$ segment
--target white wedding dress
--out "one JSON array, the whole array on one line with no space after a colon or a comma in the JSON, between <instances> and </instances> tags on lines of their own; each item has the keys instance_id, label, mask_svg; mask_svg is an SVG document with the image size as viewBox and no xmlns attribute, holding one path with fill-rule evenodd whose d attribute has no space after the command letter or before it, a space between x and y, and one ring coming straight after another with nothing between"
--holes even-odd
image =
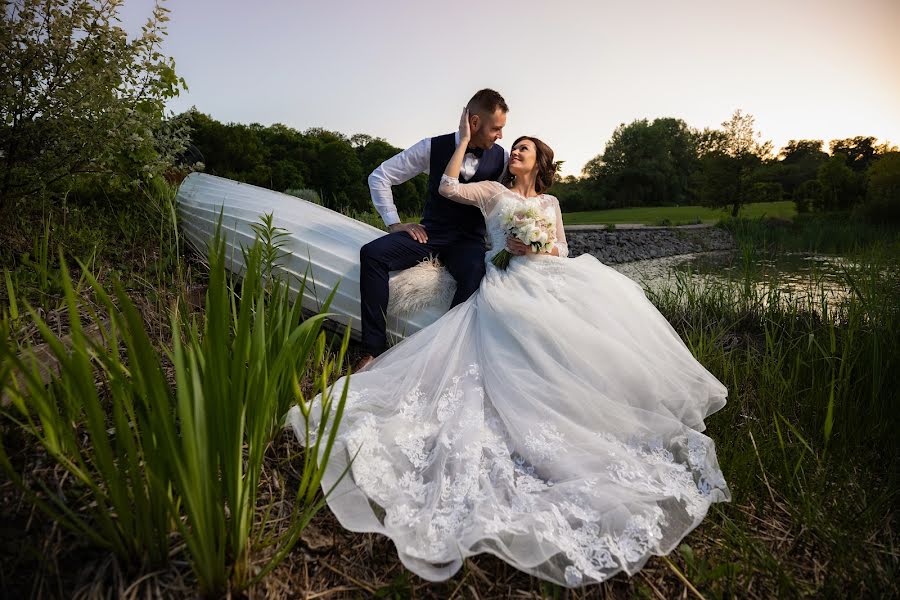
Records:
<instances>
[{"instance_id":1,"label":"white wedding dress","mask_svg":"<svg viewBox=\"0 0 900 600\"><path fill-rule=\"evenodd\" d=\"M352 375L345 414L322 487L332 487L355 453L353 464L327 500L340 523L351 531L381 533L392 539L405 566L427 580L440 581L455 575L467 556L489 551L524 572L570 587L602 581L620 571L635 574L651 555L666 555L704 518L711 503L730 500L730 494L717 461L713 441L703 434L705 417L724 406L728 390L695 359L666 319L649 302L638 284L589 255L568 259L557 199L544 194L539 201L556 214L561 256L537 255L514 257L506 271L495 268L489 260L506 242L497 216L504 204L521 202L523 197L492 181L463 185L445 176L441 193L480 206L484 214L493 250L486 253L487 273L474 296L377 358L367 369ZM305 419L295 406L287 417L301 442L305 442ZM313 408L310 425L313 430L322 412ZM333 386L336 396L343 388L343 378Z\"/></svg>"}]
</instances>

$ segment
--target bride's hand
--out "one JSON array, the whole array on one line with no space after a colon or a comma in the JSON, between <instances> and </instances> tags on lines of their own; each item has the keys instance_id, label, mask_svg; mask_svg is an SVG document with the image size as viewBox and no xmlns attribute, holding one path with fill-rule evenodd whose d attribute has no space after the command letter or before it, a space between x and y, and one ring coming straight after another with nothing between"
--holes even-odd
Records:
<instances>
[{"instance_id":1,"label":"bride's hand","mask_svg":"<svg viewBox=\"0 0 900 600\"><path fill-rule=\"evenodd\" d=\"M507 239L506 248L511 254L519 256L534 253L530 245L524 243L514 236L509 236Z\"/></svg>"},{"instance_id":2,"label":"bride's hand","mask_svg":"<svg viewBox=\"0 0 900 600\"><path fill-rule=\"evenodd\" d=\"M471 138L471 131L469 121L469 114L468 109L464 107L460 120L459 127L459 131L460 143L464 142L468 142Z\"/></svg>"}]
</instances>

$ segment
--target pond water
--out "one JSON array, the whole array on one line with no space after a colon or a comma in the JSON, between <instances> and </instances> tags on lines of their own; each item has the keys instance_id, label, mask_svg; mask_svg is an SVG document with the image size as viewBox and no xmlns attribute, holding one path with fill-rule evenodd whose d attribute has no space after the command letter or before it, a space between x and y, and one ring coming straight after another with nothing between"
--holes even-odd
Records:
<instances>
[{"instance_id":1,"label":"pond water","mask_svg":"<svg viewBox=\"0 0 900 600\"><path fill-rule=\"evenodd\" d=\"M824 294L830 303L840 303L852 292L846 274L848 270L852 271L859 266L851 260L841 256L803 253L786 253L775 256L763 256L747 255L734 251L725 251L681 255L619 264L611 266L649 289L657 290L674 285L676 273L685 273L700 285L733 281L743 283L748 282L762 292L774 287L787 296L806 298L810 293L816 300Z\"/></svg>"}]
</instances>

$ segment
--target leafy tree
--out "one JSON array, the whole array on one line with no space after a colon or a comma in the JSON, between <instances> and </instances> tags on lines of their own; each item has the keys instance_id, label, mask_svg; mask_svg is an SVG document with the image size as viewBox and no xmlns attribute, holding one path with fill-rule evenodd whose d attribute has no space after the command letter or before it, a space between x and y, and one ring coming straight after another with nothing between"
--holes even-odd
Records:
<instances>
[{"instance_id":1,"label":"leafy tree","mask_svg":"<svg viewBox=\"0 0 900 600\"><path fill-rule=\"evenodd\" d=\"M875 158L877 153L876 146L876 138L871 136L857 136L852 138L832 140L829 145L832 156L843 156L846 165L856 173L864 173Z\"/></svg>"},{"instance_id":2,"label":"leafy tree","mask_svg":"<svg viewBox=\"0 0 900 600\"><path fill-rule=\"evenodd\" d=\"M364 173L366 177L383 162L401 151L401 149L393 146L382 139L362 134L357 134L351 137L351 142L356 150ZM421 174L398 186L394 186L393 193L395 204L401 213L420 213L423 207L424 199L427 192L427 186L428 176Z\"/></svg>"},{"instance_id":3,"label":"leafy tree","mask_svg":"<svg viewBox=\"0 0 900 600\"><path fill-rule=\"evenodd\" d=\"M205 156L206 168L210 173L280 191L308 188L314 191L324 205L334 209L349 209L368 212L372 209L366 178L380 163L401 151L384 140L365 134L355 134L349 138L344 134L319 128L312 128L302 132L278 123L267 127L257 124L222 124L206 115L196 113L192 116L193 142ZM417 213L421 211L427 187L427 176L421 175L394 188L394 198L399 211L406 213Z\"/></svg>"},{"instance_id":4,"label":"leafy tree","mask_svg":"<svg viewBox=\"0 0 900 600\"><path fill-rule=\"evenodd\" d=\"M717 129L704 128L703 130L695 134L695 145L698 157L700 157L717 152L725 153L728 141L726 133L724 131Z\"/></svg>"},{"instance_id":5,"label":"leafy tree","mask_svg":"<svg viewBox=\"0 0 900 600\"><path fill-rule=\"evenodd\" d=\"M900 221L900 152L894 151L885 154L873 162L867 172L868 185L863 211L870 219L881 220Z\"/></svg>"},{"instance_id":6,"label":"leafy tree","mask_svg":"<svg viewBox=\"0 0 900 600\"><path fill-rule=\"evenodd\" d=\"M336 139L323 145L319 153L320 163L320 179L326 200L333 199L332 206L336 208L347 207L361 211L367 211L371 204L368 189L364 187L365 175L355 152L347 141Z\"/></svg>"},{"instance_id":7,"label":"leafy tree","mask_svg":"<svg viewBox=\"0 0 900 600\"><path fill-rule=\"evenodd\" d=\"M814 156L818 157L822 155L828 156L822 150L823 144L823 140L790 140L786 145L779 153L779 158L786 164L795 164L802 161L809 156Z\"/></svg>"},{"instance_id":8,"label":"leafy tree","mask_svg":"<svg viewBox=\"0 0 900 600\"><path fill-rule=\"evenodd\" d=\"M792 194L794 203L797 209L798 213L805 213L810 212L811 206L821 204L822 192L822 184L816 179L812 179L804 182L797 187Z\"/></svg>"},{"instance_id":9,"label":"leafy tree","mask_svg":"<svg viewBox=\"0 0 900 600\"><path fill-rule=\"evenodd\" d=\"M762 161L768 159L772 153L772 141L761 142L761 133L755 130L755 119L752 115L743 113L741 109L737 109L729 120L722 123L722 130L725 135L724 153L733 157L752 156Z\"/></svg>"},{"instance_id":10,"label":"leafy tree","mask_svg":"<svg viewBox=\"0 0 900 600\"><path fill-rule=\"evenodd\" d=\"M786 194L793 196L798 187L807 181L816 179L819 167L828 159L828 154L822 150L823 140L790 140L786 146L779 152L781 170L775 179L782 185Z\"/></svg>"},{"instance_id":11,"label":"leafy tree","mask_svg":"<svg viewBox=\"0 0 900 600\"><path fill-rule=\"evenodd\" d=\"M162 174L186 145L187 129L181 121L165 121L164 102L186 88L185 82L175 74L174 61L161 53L160 47L168 19L166 7L157 5L138 36L131 40L117 23L124 0L21 0L3 3L0 15L0 210L7 210L18 200L33 194L50 194L72 188L75 176L102 176L105 182L124 186Z\"/></svg>"},{"instance_id":12,"label":"leafy tree","mask_svg":"<svg viewBox=\"0 0 900 600\"><path fill-rule=\"evenodd\" d=\"M737 109L729 120L722 123L721 136L708 135L713 149L701 157L701 168L696 179L697 187L702 203L712 206L732 206L731 214L736 217L742 205L757 199L761 192L768 198L776 196L773 186L760 187L758 183L766 183L762 167L771 160L772 146L770 141L760 142L761 134L755 130L755 118Z\"/></svg>"},{"instance_id":13,"label":"leafy tree","mask_svg":"<svg viewBox=\"0 0 900 600\"><path fill-rule=\"evenodd\" d=\"M662 118L650 122L645 119L635 121L627 125L621 124L614 132L602 155L591 160L584 169L585 176L592 181L593 188L603 188L608 206L664 205L684 202L690 199L689 185L692 172L696 166L695 134L682 119Z\"/></svg>"},{"instance_id":14,"label":"leafy tree","mask_svg":"<svg viewBox=\"0 0 900 600\"><path fill-rule=\"evenodd\" d=\"M586 179L573 176L558 177L548 192L557 197L563 212L573 212L589 210L593 208L589 202L589 195L586 189Z\"/></svg>"},{"instance_id":15,"label":"leafy tree","mask_svg":"<svg viewBox=\"0 0 900 600\"><path fill-rule=\"evenodd\" d=\"M743 190L750 186L741 183L744 169L741 160L731 156L722 151L712 151L699 158L701 167L698 176L698 189L701 202L705 205L723 207L734 202L733 215L737 214L742 201L735 202L734 199L739 198Z\"/></svg>"},{"instance_id":16,"label":"leafy tree","mask_svg":"<svg viewBox=\"0 0 900 600\"><path fill-rule=\"evenodd\" d=\"M860 186L858 177L851 168L847 165L845 156L838 154L831 157L820 167L817 178L821 187L821 195L816 207L821 210L849 210L859 199Z\"/></svg>"},{"instance_id":17,"label":"leafy tree","mask_svg":"<svg viewBox=\"0 0 900 600\"><path fill-rule=\"evenodd\" d=\"M374 138L367 134L357 133L350 137L350 143L352 147L357 148L363 148L367 146L374 141L379 140L377 141L385 142L380 138Z\"/></svg>"}]
</instances>

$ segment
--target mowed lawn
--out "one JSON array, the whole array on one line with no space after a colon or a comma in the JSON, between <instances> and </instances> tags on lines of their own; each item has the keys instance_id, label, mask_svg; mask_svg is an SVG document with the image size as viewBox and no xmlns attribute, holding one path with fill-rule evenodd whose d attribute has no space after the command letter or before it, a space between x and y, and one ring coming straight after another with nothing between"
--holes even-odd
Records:
<instances>
[{"instance_id":1,"label":"mowed lawn","mask_svg":"<svg viewBox=\"0 0 900 600\"><path fill-rule=\"evenodd\" d=\"M564 222L569 225L592 224L612 224L633 223L650 225L669 224L673 225L695 223L698 219L705 223L715 223L730 215L730 207L726 210L697 206L662 206L658 207L639 207L593 211L564 213ZM747 218L767 217L793 218L797 213L793 201L778 201L780 202L756 203L748 204L741 208L739 216ZM666 219L670 223L663 223Z\"/></svg>"}]
</instances>

